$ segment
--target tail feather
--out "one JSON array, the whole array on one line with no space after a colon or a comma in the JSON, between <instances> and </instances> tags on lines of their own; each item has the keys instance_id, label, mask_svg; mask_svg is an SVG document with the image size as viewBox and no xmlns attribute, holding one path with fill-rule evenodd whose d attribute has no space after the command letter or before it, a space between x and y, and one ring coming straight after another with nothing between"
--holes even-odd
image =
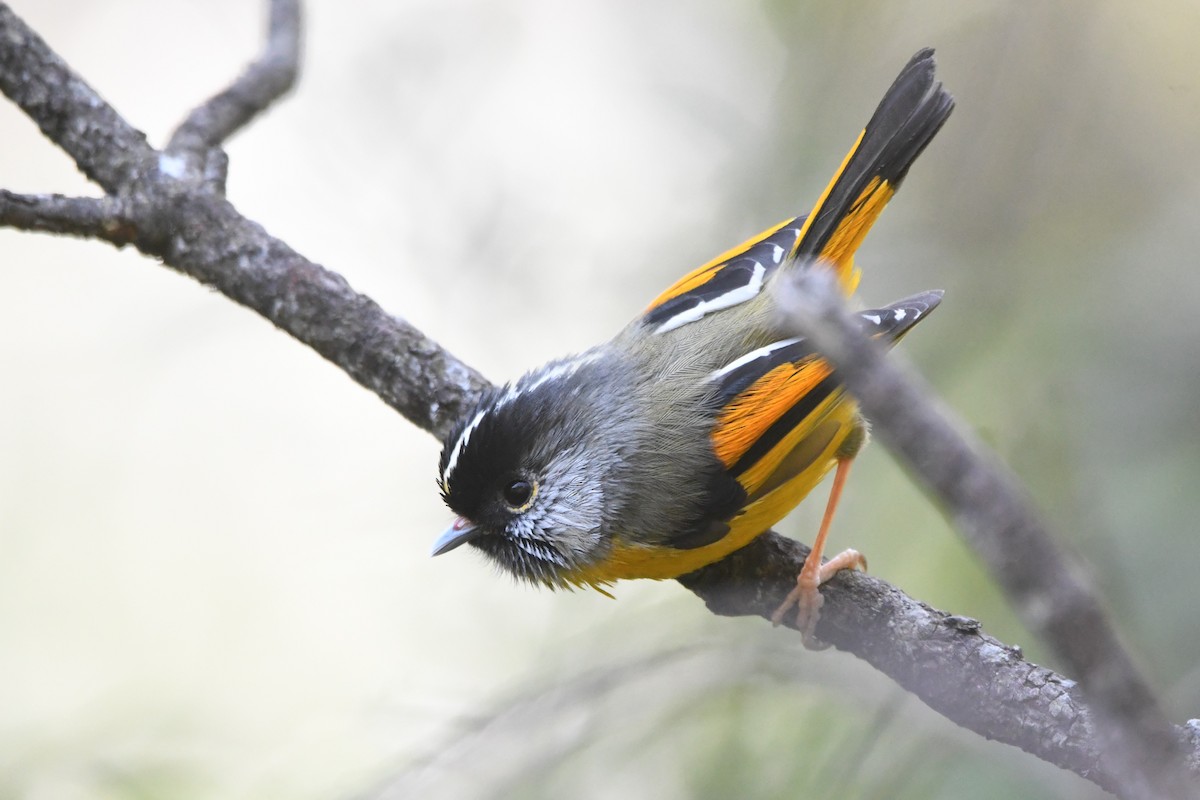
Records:
<instances>
[{"instance_id":1,"label":"tail feather","mask_svg":"<svg viewBox=\"0 0 1200 800\"><path fill-rule=\"evenodd\" d=\"M881 339L889 345L894 345L914 326L937 307L940 303L944 293L940 290L928 291L897 301L879 309L871 309L858 312L857 316L864 333L874 339Z\"/></svg>"},{"instance_id":2,"label":"tail feather","mask_svg":"<svg viewBox=\"0 0 1200 800\"><path fill-rule=\"evenodd\" d=\"M932 49L923 49L912 58L889 89L857 141L807 218L791 254L794 259L819 259L833 264L845 291L851 293L859 281L852 257L868 231L903 180L912 164L940 129L954 108L953 98L934 80L935 66Z\"/></svg>"}]
</instances>

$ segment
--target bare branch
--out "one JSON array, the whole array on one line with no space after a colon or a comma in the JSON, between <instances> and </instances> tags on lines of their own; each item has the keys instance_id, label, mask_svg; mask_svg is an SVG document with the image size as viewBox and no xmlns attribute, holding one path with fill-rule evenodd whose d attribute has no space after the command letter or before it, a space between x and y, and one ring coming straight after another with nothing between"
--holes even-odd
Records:
<instances>
[{"instance_id":1,"label":"bare branch","mask_svg":"<svg viewBox=\"0 0 1200 800\"><path fill-rule=\"evenodd\" d=\"M159 154L147 145L144 137L108 106L4 4L0 2L0 88L40 125L44 134L74 157L81 168L120 201L117 230L105 234L103 221L82 218L68 219L65 203L41 202L36 208L10 194L7 224L23 229L49 230L56 225L72 235L95 235L118 244L128 242L259 313L336 364L419 427L444 435L486 383L482 378L403 320L386 314L374 301L354 291L344 278L310 262L242 216L222 198L201 185L178 180L158 169Z\"/></svg>"},{"instance_id":2,"label":"bare branch","mask_svg":"<svg viewBox=\"0 0 1200 800\"><path fill-rule=\"evenodd\" d=\"M158 169L158 154L0 1L0 88L116 200L0 194L0 225L126 242L252 309L332 361L415 424L441 438L486 387L486 381L416 329L352 289L342 277L300 256L200 182L176 180ZM1068 680L1023 661L1018 651L981 634L976 623L931 610L875 578L844 574L829 584L820 637L869 661L951 719L987 737L1008 742L1107 787L1124 790L1123 764L1107 764L1095 736L1096 722ZM841 350L818 335L817 342L835 360L883 435L936 485L948 485L959 522L996 567L1030 624L1064 649L1064 660L1084 676L1089 699L1104 715L1135 719L1160 742L1186 735L1193 763L1200 762L1196 731L1167 728L1151 693L1124 653L1075 567L1037 541L1040 528L1030 512L1005 517L1010 501L1025 502L1009 478L991 486L989 459L943 430L912 435L927 423L910 415L936 414L926 400L902 400L897 409L885 409L881 394L899 394L874 351ZM718 614L769 614L792 585L806 550L796 543L770 533L728 559L680 579ZM178 148L211 148L284 91L278 67L262 66L275 77L250 78L258 65L296 58L297 47L274 39L298 37L298 17L281 18L294 2L275 0L269 52L232 87L194 113L177 134ZM944 450L946 438L959 442L958 450ZM1000 529L1000 540L979 532ZM243 80L256 86L241 94ZM1141 783L1131 795L1146 796Z\"/></svg>"},{"instance_id":3,"label":"bare branch","mask_svg":"<svg viewBox=\"0 0 1200 800\"><path fill-rule=\"evenodd\" d=\"M84 81L72 72L57 54L4 3L0 1L0 90L21 108L39 127L45 136L64 150L87 177L112 194L156 169L156 154L147 143L144 134L131 126Z\"/></svg>"},{"instance_id":4,"label":"bare branch","mask_svg":"<svg viewBox=\"0 0 1200 800\"><path fill-rule=\"evenodd\" d=\"M311 262L243 216L221 196L171 183L175 193L143 199L136 212L137 248L252 309L347 372L352 377L421 428L443 437L488 384L484 379L404 320L389 314L370 298L356 292L343 277Z\"/></svg>"},{"instance_id":5,"label":"bare branch","mask_svg":"<svg viewBox=\"0 0 1200 800\"><path fill-rule=\"evenodd\" d=\"M301 50L302 22L299 0L271 0L266 44L263 52L234 83L193 110L173 134L166 149L170 154L203 156L207 150L218 146L292 88L298 76Z\"/></svg>"},{"instance_id":6,"label":"bare branch","mask_svg":"<svg viewBox=\"0 0 1200 800\"><path fill-rule=\"evenodd\" d=\"M121 202L113 198L70 197L56 194L42 195L23 195L0 189L0 225L17 229L99 239L121 246L132 242L134 235L132 223L123 212Z\"/></svg>"},{"instance_id":7,"label":"bare branch","mask_svg":"<svg viewBox=\"0 0 1200 800\"><path fill-rule=\"evenodd\" d=\"M1131 797L1192 797L1197 785L1183 782L1169 766L1178 762L1178 741L1153 693L1122 644L1082 566L1059 547L1043 525L1018 481L916 377L908 374L862 334L825 269L795 270L795 279L776 292L796 331L805 335L837 366L838 374L854 394L878 435L940 502L998 580L1023 620L1072 670L1107 723L1104 734L1124 732L1108 755L1123 754L1124 790Z\"/></svg>"},{"instance_id":8,"label":"bare branch","mask_svg":"<svg viewBox=\"0 0 1200 800\"><path fill-rule=\"evenodd\" d=\"M1126 775L1111 768L1104 759L1093 716L1074 681L1025 660L1019 648L1008 646L982 632L979 622L933 609L881 580L862 573L843 571L821 589L826 600L816 632L820 639L867 661L948 719L987 738L1009 744L1084 777L1115 793L1126 788ZM678 580L704 600L712 613L728 616L760 616L767 620L790 590L809 550L804 544L770 532L725 559ZM1188 729L1176 728L1171 731L1175 742L1192 742ZM792 615L787 615L785 625L794 626Z\"/></svg>"}]
</instances>

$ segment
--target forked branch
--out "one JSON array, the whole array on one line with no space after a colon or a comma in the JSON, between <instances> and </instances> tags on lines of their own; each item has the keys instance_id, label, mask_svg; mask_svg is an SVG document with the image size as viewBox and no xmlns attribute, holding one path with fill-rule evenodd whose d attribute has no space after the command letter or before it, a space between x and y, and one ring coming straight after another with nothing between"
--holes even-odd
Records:
<instances>
[{"instance_id":1,"label":"forked branch","mask_svg":"<svg viewBox=\"0 0 1200 800\"><path fill-rule=\"evenodd\" d=\"M246 218L221 195L225 164L218 145L286 91L295 79L300 49L299 9L295 0L273 0L270 32L264 53L233 85L192 112L162 152L157 151L0 1L0 89L106 193L101 199L0 193L0 225L131 245L250 308L330 360L418 426L441 438L488 385L480 376L406 322L391 315L332 272L308 260ZM1129 797L1147 797L1158 788L1138 770L1104 758L1114 745L1097 735L1099 722L1071 681L1023 660L1019 651L982 634L976 622L934 611L874 577L844 574L828 584L819 637L868 661L948 718L984 736L1007 742ZM719 614L769 614L792 584L806 549L787 539L769 533L731 557L680 580ZM1094 672L1088 659L1067 660L1072 647L1055 642L1072 668L1089 677L1087 697L1106 719L1136 720L1157 736L1182 743L1193 760L1200 751L1194 728L1168 727L1114 635L1105 634L1105 653L1119 663L1115 673ZM895 421L877 408L868 383L879 368L873 359L843 352L813 327L812 335L837 363L887 442L904 441ZM1097 608L1078 601L1091 595L1071 589L1071 601L1038 624L1036 615L1025 616L1049 638L1061 636L1072 613L1090 621ZM915 442L914 472L944 469L945 452L932 435ZM1027 562L1029 553L1008 542L997 548L1000 561ZM979 512L1006 529L1028 525L1026 518L992 519L995 509ZM972 482L963 488L970 503L990 501ZM955 459L954 470L971 474L972 462ZM1007 587L1013 580L1002 564L996 572ZM1038 576L1037 591L1052 591ZM1132 706L1145 714L1123 715ZM980 458L970 450L961 459Z\"/></svg>"}]
</instances>

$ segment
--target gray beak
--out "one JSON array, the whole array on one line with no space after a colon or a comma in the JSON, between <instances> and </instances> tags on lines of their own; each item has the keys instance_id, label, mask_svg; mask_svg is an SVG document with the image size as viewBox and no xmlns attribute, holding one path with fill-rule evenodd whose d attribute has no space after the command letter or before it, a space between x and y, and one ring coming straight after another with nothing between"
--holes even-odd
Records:
<instances>
[{"instance_id":1,"label":"gray beak","mask_svg":"<svg viewBox=\"0 0 1200 800\"><path fill-rule=\"evenodd\" d=\"M462 517L458 517L454 522L434 543L431 555L437 556L450 551L469 541L482 533L473 523Z\"/></svg>"}]
</instances>

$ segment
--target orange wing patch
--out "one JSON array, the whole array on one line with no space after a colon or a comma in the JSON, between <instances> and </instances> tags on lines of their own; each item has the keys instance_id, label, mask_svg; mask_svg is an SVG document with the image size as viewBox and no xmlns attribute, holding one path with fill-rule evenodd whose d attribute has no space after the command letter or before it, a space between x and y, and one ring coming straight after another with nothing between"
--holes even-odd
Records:
<instances>
[{"instance_id":1,"label":"orange wing patch","mask_svg":"<svg viewBox=\"0 0 1200 800\"><path fill-rule=\"evenodd\" d=\"M857 424L857 404L844 392L831 365L814 352L808 340L795 338L778 341L747 354L710 376L715 386L713 398L717 410L710 437L714 454L751 497L777 489L779 482L814 467L814 475L823 474L828 457ZM881 308L858 312L863 332L873 338L893 345L940 303L942 292L925 292Z\"/></svg>"},{"instance_id":2,"label":"orange wing patch","mask_svg":"<svg viewBox=\"0 0 1200 800\"><path fill-rule=\"evenodd\" d=\"M815 358L799 363L784 363L769 371L743 391L722 409L712 435L714 451L727 468L733 468L755 443L760 441L770 428L804 397L833 372L828 363Z\"/></svg>"},{"instance_id":3,"label":"orange wing patch","mask_svg":"<svg viewBox=\"0 0 1200 800\"><path fill-rule=\"evenodd\" d=\"M713 401L718 405L710 438L714 452L732 478L736 479L752 500L802 471L816 480L825 472L826 451L832 452L848 432L856 413L854 402L843 392L831 365L816 354L807 340L795 338L782 340L753 351L714 373L711 379L716 385Z\"/></svg>"}]
</instances>

